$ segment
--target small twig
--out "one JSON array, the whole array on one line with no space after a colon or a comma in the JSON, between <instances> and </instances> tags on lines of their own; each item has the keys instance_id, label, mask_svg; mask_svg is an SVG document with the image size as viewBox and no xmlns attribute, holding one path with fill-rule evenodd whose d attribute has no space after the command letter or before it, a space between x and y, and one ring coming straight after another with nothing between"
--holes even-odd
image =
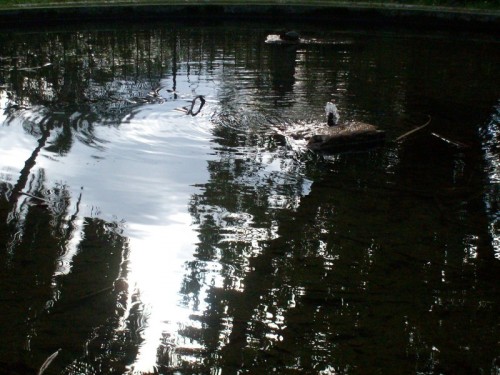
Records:
<instances>
[{"instance_id":1,"label":"small twig","mask_svg":"<svg viewBox=\"0 0 500 375\"><path fill-rule=\"evenodd\" d=\"M398 142L402 140L404 138L413 133L422 129L428 125L431 121L431 117L429 114L429 118L428 121L424 124L412 130L405 133L397 138L396 139L395 141Z\"/></svg>"},{"instance_id":2,"label":"small twig","mask_svg":"<svg viewBox=\"0 0 500 375\"><path fill-rule=\"evenodd\" d=\"M452 140L445 137L434 132L431 133L431 134L441 140L456 147L461 149L466 148L470 147L469 146L461 142Z\"/></svg>"},{"instance_id":3,"label":"small twig","mask_svg":"<svg viewBox=\"0 0 500 375\"><path fill-rule=\"evenodd\" d=\"M362 239L349 236L345 235L346 234L337 233L337 235L338 237L362 244L366 246L368 246L372 244L372 241L370 241Z\"/></svg>"},{"instance_id":4,"label":"small twig","mask_svg":"<svg viewBox=\"0 0 500 375\"><path fill-rule=\"evenodd\" d=\"M61 350L61 348L59 349L48 357L44 362L40 368L38 374L38 375L42 375L44 372L52 362L57 356Z\"/></svg>"},{"instance_id":5,"label":"small twig","mask_svg":"<svg viewBox=\"0 0 500 375\"><path fill-rule=\"evenodd\" d=\"M113 289L115 287L113 286L109 286L111 287L106 287L95 292L90 293L79 298L77 298L79 299L73 302L75 302L87 299L101 294L109 291Z\"/></svg>"},{"instance_id":6,"label":"small twig","mask_svg":"<svg viewBox=\"0 0 500 375\"><path fill-rule=\"evenodd\" d=\"M36 196L25 192L19 191L18 194L21 194L29 197L40 201L44 203L48 204L51 203L47 200L43 198L39 197Z\"/></svg>"},{"instance_id":7,"label":"small twig","mask_svg":"<svg viewBox=\"0 0 500 375\"><path fill-rule=\"evenodd\" d=\"M437 207L442 217L445 215L445 210L443 206L443 205L439 199L437 195L434 195L433 197Z\"/></svg>"}]
</instances>

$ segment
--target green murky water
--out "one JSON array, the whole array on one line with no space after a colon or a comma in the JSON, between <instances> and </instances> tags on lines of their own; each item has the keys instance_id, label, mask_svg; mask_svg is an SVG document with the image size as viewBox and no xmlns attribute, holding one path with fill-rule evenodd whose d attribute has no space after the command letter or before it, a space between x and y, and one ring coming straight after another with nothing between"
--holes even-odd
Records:
<instances>
[{"instance_id":1,"label":"green murky water","mask_svg":"<svg viewBox=\"0 0 500 375\"><path fill-rule=\"evenodd\" d=\"M60 349L44 374L269 374L499 374L500 176L500 44L489 36L439 33L417 34L404 31L298 28L307 42L297 48L281 48L263 43L267 36L283 26L260 24L188 25L170 24L61 31L0 32L0 374L36 374L46 359ZM299 144L276 134L276 125L325 121L323 106L333 96L344 119L368 122L387 131L387 143L372 150L329 155L307 153ZM207 101L196 117L178 110L202 94ZM397 143L392 140L425 122L431 116L431 125Z\"/></svg>"}]
</instances>

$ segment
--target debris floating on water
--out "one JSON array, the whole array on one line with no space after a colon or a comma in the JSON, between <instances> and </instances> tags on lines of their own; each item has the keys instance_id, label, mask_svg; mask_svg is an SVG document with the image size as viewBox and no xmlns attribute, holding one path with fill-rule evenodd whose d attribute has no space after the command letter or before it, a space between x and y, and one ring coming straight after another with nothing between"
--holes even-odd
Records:
<instances>
[{"instance_id":1,"label":"debris floating on water","mask_svg":"<svg viewBox=\"0 0 500 375\"><path fill-rule=\"evenodd\" d=\"M48 357L44 362L40 368L38 374L38 375L42 375L52 362L57 356L61 350L61 348L59 349Z\"/></svg>"}]
</instances>

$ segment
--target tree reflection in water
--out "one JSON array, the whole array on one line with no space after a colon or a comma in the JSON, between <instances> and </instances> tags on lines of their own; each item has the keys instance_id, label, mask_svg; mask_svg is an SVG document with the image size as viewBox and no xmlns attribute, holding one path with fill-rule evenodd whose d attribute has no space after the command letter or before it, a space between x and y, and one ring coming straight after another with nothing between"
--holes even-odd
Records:
<instances>
[{"instance_id":1,"label":"tree reflection in water","mask_svg":"<svg viewBox=\"0 0 500 375\"><path fill-rule=\"evenodd\" d=\"M397 38L363 33L341 33L350 43L337 43L337 33L311 31L335 41L291 50L269 50L263 44L267 30L261 29L248 35L245 28L193 28L178 25L167 28L65 32L1 35L0 63L2 126L12 132L23 128L24 159L5 156L1 163L0 244L1 337L0 365L11 374L35 373L44 359L61 347L50 373L77 374L141 372L178 373L474 373L498 371L498 202L497 97L498 59L491 41L445 41L412 35ZM135 124L148 125L134 140L150 135L159 144L166 129L155 130L156 116L186 127L186 121L154 112L152 105L179 106L189 96L179 91L189 89L193 98L202 89L209 91L207 106L195 126L210 123L210 157L200 151L192 158L206 157L207 181L195 181L186 212L167 211L171 222L156 224L157 211L133 214L145 216L144 222L125 222L99 210L106 198L88 201L85 195L118 182L101 175L103 184L87 181L82 188L54 178L55 162L83 154L82 164L119 157L114 147ZM294 153L271 133L275 121L306 119L334 93L345 117L387 124L390 136L403 132L407 116L431 113L436 129L468 141L470 148L466 153L424 136L367 153L325 157ZM149 175L149 181L137 188L119 186L114 193L130 193L122 204L137 207L150 203L136 192L179 204L165 194L184 196L188 186L164 188L171 180ZM191 314L188 320L177 321L174 311L152 318L145 285L156 284L156 303ZM459 42L479 51L479 55L455 48ZM168 149L147 162L166 157L177 164ZM139 262L150 279L140 284ZM133 237L144 227L153 238ZM471 98L470 87L481 87L481 95ZM161 273L182 273L181 279L169 278ZM145 154L158 152L151 141ZM185 133L167 134L178 142ZM82 144L93 152L77 153ZM153 360L143 352L153 347ZM477 124L489 118L479 133ZM183 175L173 182L183 185ZM134 160L124 159L132 169Z\"/></svg>"}]
</instances>

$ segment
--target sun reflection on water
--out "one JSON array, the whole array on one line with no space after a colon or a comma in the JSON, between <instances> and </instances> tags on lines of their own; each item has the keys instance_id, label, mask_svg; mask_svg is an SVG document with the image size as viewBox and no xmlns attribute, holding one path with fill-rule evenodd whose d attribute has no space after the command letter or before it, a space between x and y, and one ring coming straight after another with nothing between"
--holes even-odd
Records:
<instances>
[{"instance_id":1,"label":"sun reflection on water","mask_svg":"<svg viewBox=\"0 0 500 375\"><path fill-rule=\"evenodd\" d=\"M185 324L189 321L190 309L180 304L179 286L182 284L184 263L190 259L193 246L197 239L196 233L191 225L191 217L186 213L176 213L165 219L171 224L154 226L139 224L129 224L129 231L134 234L130 239L131 254L129 261L129 280L130 295L136 295L144 307L144 316L143 326L138 328L142 342L139 349L139 353L132 367L137 371L152 371L152 367L156 362L157 351L163 334L167 332L171 335L175 335L179 326Z\"/></svg>"}]
</instances>

